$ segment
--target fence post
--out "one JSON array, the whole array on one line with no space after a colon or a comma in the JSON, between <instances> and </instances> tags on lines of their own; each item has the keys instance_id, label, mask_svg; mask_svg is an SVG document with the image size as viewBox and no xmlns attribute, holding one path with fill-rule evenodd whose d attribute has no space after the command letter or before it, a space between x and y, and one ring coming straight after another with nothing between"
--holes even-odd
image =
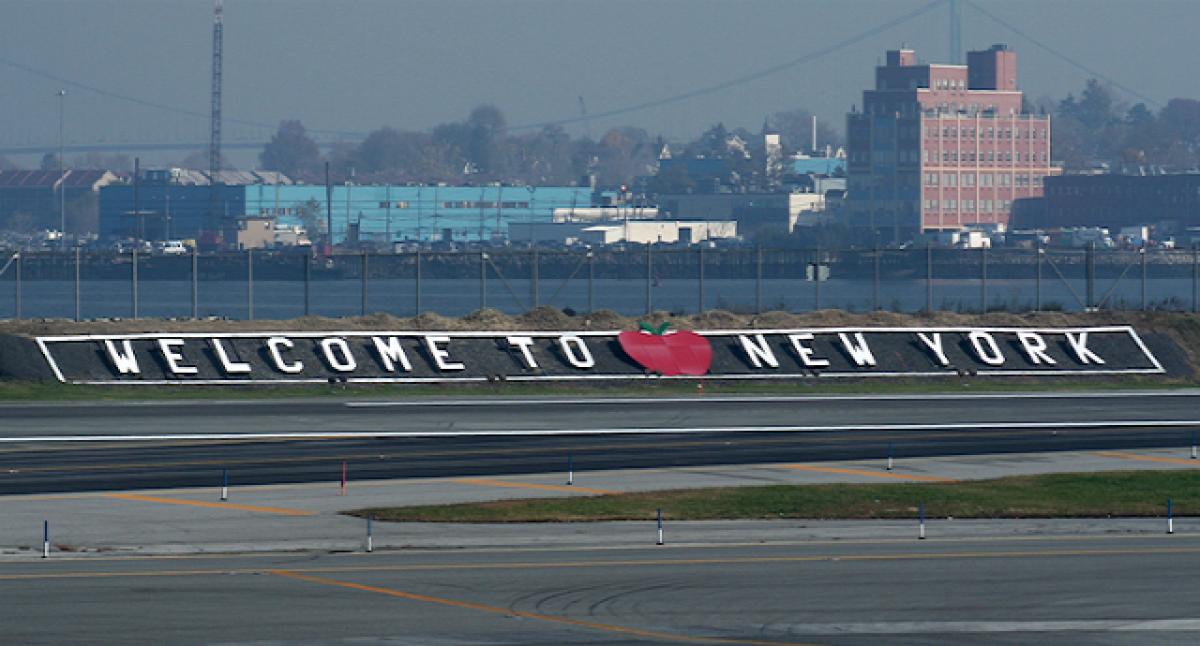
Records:
<instances>
[{"instance_id":1,"label":"fence post","mask_svg":"<svg viewBox=\"0 0 1200 646\"><path fill-rule=\"evenodd\" d=\"M363 250L361 260L361 297L360 316L367 316L369 287L369 261L368 252Z\"/></svg>"},{"instance_id":2,"label":"fence post","mask_svg":"<svg viewBox=\"0 0 1200 646\"><path fill-rule=\"evenodd\" d=\"M1086 248L1085 259L1086 305L1085 309L1091 311L1095 309L1094 289L1095 267L1095 255L1096 247L1094 242L1090 242Z\"/></svg>"},{"instance_id":3,"label":"fence post","mask_svg":"<svg viewBox=\"0 0 1200 646\"><path fill-rule=\"evenodd\" d=\"M1141 309L1144 313L1148 308L1147 291L1148 252L1144 240L1140 250L1141 258Z\"/></svg>"},{"instance_id":4,"label":"fence post","mask_svg":"<svg viewBox=\"0 0 1200 646\"><path fill-rule=\"evenodd\" d=\"M1042 248L1040 239L1036 242L1035 257L1035 266L1036 270L1035 281L1035 311L1041 312L1042 308L1042 269L1043 257L1046 251Z\"/></svg>"},{"instance_id":5,"label":"fence post","mask_svg":"<svg viewBox=\"0 0 1200 646\"><path fill-rule=\"evenodd\" d=\"M924 503L922 500L919 504L919 530L918 539L923 541L926 537L925 522L925 508Z\"/></svg>"},{"instance_id":6,"label":"fence post","mask_svg":"<svg viewBox=\"0 0 1200 646\"><path fill-rule=\"evenodd\" d=\"M44 520L43 529L43 543L42 558L48 558L50 550L49 535L48 524L48 520Z\"/></svg>"},{"instance_id":7,"label":"fence post","mask_svg":"<svg viewBox=\"0 0 1200 646\"><path fill-rule=\"evenodd\" d=\"M594 277L594 266L595 254L594 250L589 247L587 251L588 271L588 296L588 311L590 315L594 310L594 293L593 289Z\"/></svg>"},{"instance_id":8,"label":"fence post","mask_svg":"<svg viewBox=\"0 0 1200 646\"><path fill-rule=\"evenodd\" d=\"M1192 313L1197 313L1200 309L1200 245L1193 245L1192 295Z\"/></svg>"},{"instance_id":9,"label":"fence post","mask_svg":"<svg viewBox=\"0 0 1200 646\"><path fill-rule=\"evenodd\" d=\"M15 313L14 318L18 320L22 318L21 306L22 306L21 294L22 290L22 274L23 252L18 252L15 257L14 274L14 299Z\"/></svg>"},{"instance_id":10,"label":"fence post","mask_svg":"<svg viewBox=\"0 0 1200 646\"><path fill-rule=\"evenodd\" d=\"M484 251L480 250L480 272L479 276L480 294L479 298L481 302L479 306L481 310L487 307L486 294L486 263L489 255Z\"/></svg>"},{"instance_id":11,"label":"fence post","mask_svg":"<svg viewBox=\"0 0 1200 646\"><path fill-rule=\"evenodd\" d=\"M533 309L539 307L539 255L538 248L534 247L531 251L531 301Z\"/></svg>"},{"instance_id":12,"label":"fence post","mask_svg":"<svg viewBox=\"0 0 1200 646\"><path fill-rule=\"evenodd\" d=\"M75 321L81 321L81 249L77 245L75 248L74 269L74 301Z\"/></svg>"},{"instance_id":13,"label":"fence post","mask_svg":"<svg viewBox=\"0 0 1200 646\"><path fill-rule=\"evenodd\" d=\"M664 545L663 517L661 508L657 508L657 545Z\"/></svg>"},{"instance_id":14,"label":"fence post","mask_svg":"<svg viewBox=\"0 0 1200 646\"><path fill-rule=\"evenodd\" d=\"M928 243L926 249L926 292L926 312L932 313L933 309L933 250L932 243Z\"/></svg>"},{"instance_id":15,"label":"fence post","mask_svg":"<svg viewBox=\"0 0 1200 646\"><path fill-rule=\"evenodd\" d=\"M307 253L303 257L303 280L304 302L304 316L310 316L310 293L311 271L311 264L312 258Z\"/></svg>"},{"instance_id":16,"label":"fence post","mask_svg":"<svg viewBox=\"0 0 1200 646\"><path fill-rule=\"evenodd\" d=\"M756 273L755 296L755 313L759 315L762 311L762 291L763 269L763 251L761 245L756 245Z\"/></svg>"},{"instance_id":17,"label":"fence post","mask_svg":"<svg viewBox=\"0 0 1200 646\"><path fill-rule=\"evenodd\" d=\"M421 263L421 250L417 248L415 258L415 312L414 316L419 316L422 309L422 303L421 292L422 286Z\"/></svg>"},{"instance_id":18,"label":"fence post","mask_svg":"<svg viewBox=\"0 0 1200 646\"><path fill-rule=\"evenodd\" d=\"M821 309L821 294L820 290L821 276L821 255L819 245L814 252L815 259L813 265L814 299L814 306L813 310L817 311Z\"/></svg>"},{"instance_id":19,"label":"fence post","mask_svg":"<svg viewBox=\"0 0 1200 646\"><path fill-rule=\"evenodd\" d=\"M247 320L254 320L254 313L253 286L254 282L253 271L253 249L247 248Z\"/></svg>"},{"instance_id":20,"label":"fence post","mask_svg":"<svg viewBox=\"0 0 1200 646\"><path fill-rule=\"evenodd\" d=\"M981 314L986 314L988 311L988 247L981 247Z\"/></svg>"},{"instance_id":21,"label":"fence post","mask_svg":"<svg viewBox=\"0 0 1200 646\"><path fill-rule=\"evenodd\" d=\"M190 277L191 301L191 318L194 320L198 319L198 250L193 247L191 255L191 273Z\"/></svg>"},{"instance_id":22,"label":"fence post","mask_svg":"<svg viewBox=\"0 0 1200 646\"><path fill-rule=\"evenodd\" d=\"M882 252L877 239L874 248L874 268L873 291L873 310L877 311L880 310L880 296L881 264Z\"/></svg>"},{"instance_id":23,"label":"fence post","mask_svg":"<svg viewBox=\"0 0 1200 646\"><path fill-rule=\"evenodd\" d=\"M705 310L704 295L704 285L705 281L704 272L704 249L702 245L697 248L698 254L698 313L703 314Z\"/></svg>"},{"instance_id":24,"label":"fence post","mask_svg":"<svg viewBox=\"0 0 1200 646\"><path fill-rule=\"evenodd\" d=\"M131 279L131 302L132 318L136 320L139 316L138 277L138 251L137 244L132 248Z\"/></svg>"},{"instance_id":25,"label":"fence post","mask_svg":"<svg viewBox=\"0 0 1200 646\"><path fill-rule=\"evenodd\" d=\"M646 268L645 291L645 307L646 315L649 316L652 312L652 282L653 278L652 271L652 244L646 243Z\"/></svg>"}]
</instances>

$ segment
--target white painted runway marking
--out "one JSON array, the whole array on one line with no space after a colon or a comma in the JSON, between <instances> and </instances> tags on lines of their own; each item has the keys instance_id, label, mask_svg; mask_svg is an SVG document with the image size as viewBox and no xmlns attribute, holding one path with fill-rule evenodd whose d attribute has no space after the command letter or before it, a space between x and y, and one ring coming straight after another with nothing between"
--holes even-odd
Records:
<instances>
[{"instance_id":1,"label":"white painted runway marking","mask_svg":"<svg viewBox=\"0 0 1200 646\"><path fill-rule=\"evenodd\" d=\"M501 429L402 431L312 431L274 432L107 435L58 435L15 437L0 437L0 443L37 442L164 440L326 439L466 437L613 435L745 433L812 432L976 430L1021 430L1081 428L1177 428L1200 427L1200 420L1098 420L1078 422L1002 422L914 424L810 425L699 427L627 427L578 429Z\"/></svg>"},{"instance_id":2,"label":"white painted runway marking","mask_svg":"<svg viewBox=\"0 0 1200 646\"><path fill-rule=\"evenodd\" d=\"M465 406L571 405L666 404L697 403L749 403L859 401L944 401L1046 399L1102 399L1160 397L1200 397L1200 390L1192 389L1159 391L1127 391L1067 393L1055 392L1001 393L953 393L905 394L741 396L651 397L623 397L508 399L387 400L343 402L344 407L355 408Z\"/></svg>"},{"instance_id":3,"label":"white painted runway marking","mask_svg":"<svg viewBox=\"0 0 1200 646\"><path fill-rule=\"evenodd\" d=\"M930 621L797 624L767 624L763 631L768 634L804 635L881 634L932 634L995 633L1110 631L1132 632L1137 631L1200 631L1200 619L1182 619L1150 620L1124 619L1036 621Z\"/></svg>"}]
</instances>

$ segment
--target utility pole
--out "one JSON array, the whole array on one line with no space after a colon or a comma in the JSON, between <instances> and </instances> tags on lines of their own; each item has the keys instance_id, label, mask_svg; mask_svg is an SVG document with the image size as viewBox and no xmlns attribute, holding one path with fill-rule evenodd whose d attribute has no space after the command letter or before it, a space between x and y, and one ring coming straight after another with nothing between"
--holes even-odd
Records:
<instances>
[{"instance_id":1,"label":"utility pole","mask_svg":"<svg viewBox=\"0 0 1200 646\"><path fill-rule=\"evenodd\" d=\"M65 231L65 178L64 139L65 103L66 89L60 89L57 94L59 98L59 142L58 163L59 167L60 229L60 248L65 250L67 242Z\"/></svg>"}]
</instances>

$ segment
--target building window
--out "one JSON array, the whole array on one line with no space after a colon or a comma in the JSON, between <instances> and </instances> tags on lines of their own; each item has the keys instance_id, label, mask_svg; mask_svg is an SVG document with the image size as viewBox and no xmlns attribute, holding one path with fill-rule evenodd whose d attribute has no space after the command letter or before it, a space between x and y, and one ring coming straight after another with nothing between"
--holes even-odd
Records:
<instances>
[{"instance_id":1,"label":"building window","mask_svg":"<svg viewBox=\"0 0 1200 646\"><path fill-rule=\"evenodd\" d=\"M980 186L989 187L993 185L993 175L990 173L984 173L980 175Z\"/></svg>"},{"instance_id":2,"label":"building window","mask_svg":"<svg viewBox=\"0 0 1200 646\"><path fill-rule=\"evenodd\" d=\"M999 185L1003 187L1011 186L1011 175L1000 173L1002 174L998 174L999 178Z\"/></svg>"},{"instance_id":3,"label":"building window","mask_svg":"<svg viewBox=\"0 0 1200 646\"><path fill-rule=\"evenodd\" d=\"M957 175L951 173L943 174L943 185L948 187L952 187L957 186Z\"/></svg>"},{"instance_id":4,"label":"building window","mask_svg":"<svg viewBox=\"0 0 1200 646\"><path fill-rule=\"evenodd\" d=\"M963 178L963 186L969 187L973 187L975 184L975 175L971 174L964 174L962 180Z\"/></svg>"},{"instance_id":5,"label":"building window","mask_svg":"<svg viewBox=\"0 0 1200 646\"><path fill-rule=\"evenodd\" d=\"M974 200L963 200L963 209L967 211L973 211L975 206Z\"/></svg>"},{"instance_id":6,"label":"building window","mask_svg":"<svg viewBox=\"0 0 1200 646\"><path fill-rule=\"evenodd\" d=\"M957 201L953 199L945 200L946 210L957 210Z\"/></svg>"}]
</instances>

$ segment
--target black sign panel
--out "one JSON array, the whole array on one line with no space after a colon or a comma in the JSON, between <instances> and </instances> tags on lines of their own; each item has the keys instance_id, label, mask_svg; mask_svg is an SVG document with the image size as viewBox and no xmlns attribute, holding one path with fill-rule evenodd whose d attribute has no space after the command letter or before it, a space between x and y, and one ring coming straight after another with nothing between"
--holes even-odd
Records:
<instances>
[{"instance_id":1,"label":"black sign panel","mask_svg":"<svg viewBox=\"0 0 1200 646\"><path fill-rule=\"evenodd\" d=\"M686 344L672 342L670 330L659 336L646 331L620 337L618 332L450 332L368 331L128 334L37 337L36 341L50 370L61 382L83 384L145 384L306 383L335 381L407 383L512 380L598 380L660 378L765 379L827 377L911 377L972 375L1046 375L1161 374L1166 371L1131 326L1072 328L931 327L927 328L836 328L700 331ZM664 366L682 366L694 371L684 376ZM670 356L686 346L689 356Z\"/></svg>"}]
</instances>

